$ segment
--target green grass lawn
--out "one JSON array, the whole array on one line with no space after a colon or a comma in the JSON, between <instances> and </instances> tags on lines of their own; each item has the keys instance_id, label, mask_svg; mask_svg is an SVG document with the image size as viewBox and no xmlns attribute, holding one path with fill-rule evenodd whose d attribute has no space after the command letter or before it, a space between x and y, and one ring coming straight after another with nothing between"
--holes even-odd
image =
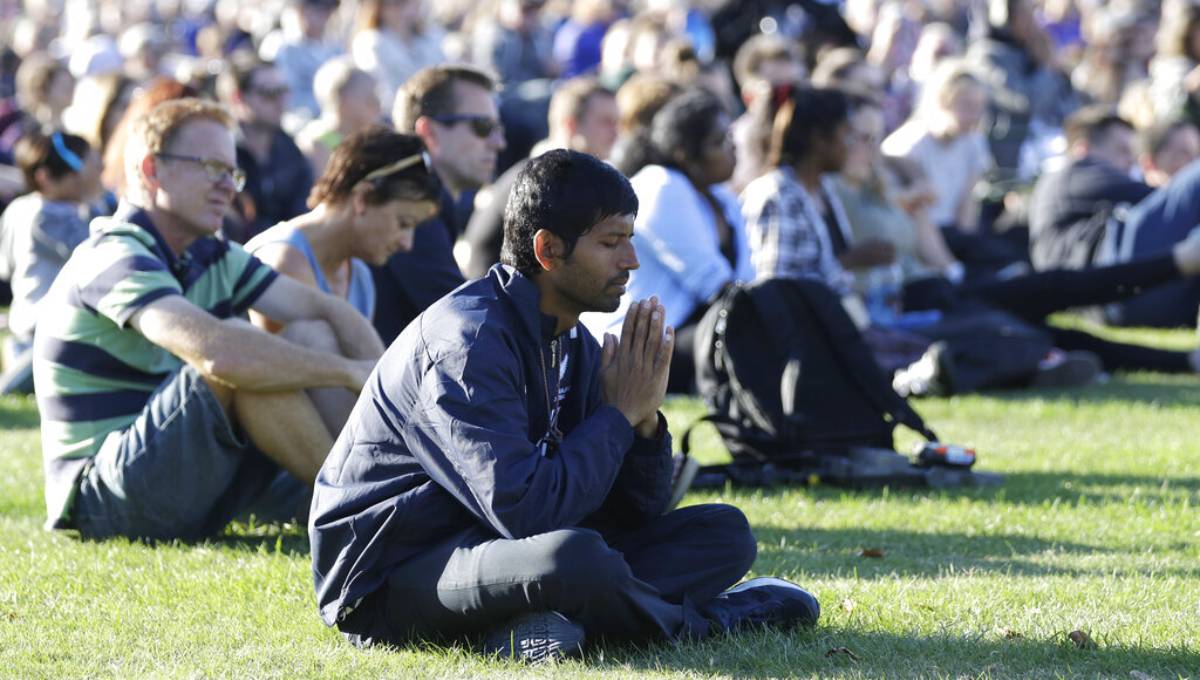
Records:
<instances>
[{"instance_id":1,"label":"green grass lawn","mask_svg":"<svg viewBox=\"0 0 1200 680\"><path fill-rule=\"evenodd\" d=\"M748 514L758 537L760 555L753 574L778 574L814 590L824 609L818 629L791 634L768 632L674 646L593 648L585 660L532 669L480 658L461 648L357 651L316 617L305 534L298 526L237 527L206 543L150 546L123 541L87 542L43 531L42 479L35 408L29 399L0 399L0 678L164 677L339 678L526 676L604 677L1200 677L1200 455L1200 379L1134 374L1079 391L1016 392L917 402L918 408L943 438L978 447L981 468L1008 474L1003 487L983 490L846 492L827 487L690 494L684 503L721 501L736 504ZM675 431L701 412L697 401L672 401L668 412ZM708 461L724 455L714 433L699 435L700 456ZM1134 334L1181 347L1195 342L1190 334ZM1095 645L1080 649L1069 636L1084 630ZM916 440L906 432L898 438L904 448ZM880 558L863 557L864 548L883 552Z\"/></svg>"}]
</instances>

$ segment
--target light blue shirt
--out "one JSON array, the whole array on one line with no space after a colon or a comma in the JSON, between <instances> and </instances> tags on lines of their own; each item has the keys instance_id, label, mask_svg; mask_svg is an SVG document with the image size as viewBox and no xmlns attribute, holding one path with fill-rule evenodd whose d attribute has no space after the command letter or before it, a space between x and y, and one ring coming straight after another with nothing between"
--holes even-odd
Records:
<instances>
[{"instance_id":1,"label":"light blue shirt","mask_svg":"<svg viewBox=\"0 0 1200 680\"><path fill-rule=\"evenodd\" d=\"M750 259L750 250L737 198L723 184L710 188L731 228L736 254L734 267L721 252L715 214L711 205L681 172L653 164L644 168L630 180L640 202L633 239L640 267L631 274L626 294L617 310L611 314L589 313L580 317L591 332L602 340L603 332L618 332L631 302L657 295L665 310L665 323L674 327L682 326L700 305L707 304L728 282L753 280L755 271Z\"/></svg>"}]
</instances>

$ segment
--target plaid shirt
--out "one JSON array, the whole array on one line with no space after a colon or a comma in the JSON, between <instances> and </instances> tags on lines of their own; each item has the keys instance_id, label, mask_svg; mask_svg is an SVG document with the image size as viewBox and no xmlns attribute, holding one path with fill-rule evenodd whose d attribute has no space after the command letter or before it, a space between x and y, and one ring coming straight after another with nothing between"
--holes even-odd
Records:
<instances>
[{"instance_id":1,"label":"plaid shirt","mask_svg":"<svg viewBox=\"0 0 1200 680\"><path fill-rule=\"evenodd\" d=\"M742 195L743 210L757 279L774 277L809 278L820 280L841 295L849 294L852 277L842 267L835 255L827 224L817 205L789 168L777 168L749 184ZM828 178L822 178L822 193L838 224L833 228L844 228L847 222L843 208Z\"/></svg>"}]
</instances>

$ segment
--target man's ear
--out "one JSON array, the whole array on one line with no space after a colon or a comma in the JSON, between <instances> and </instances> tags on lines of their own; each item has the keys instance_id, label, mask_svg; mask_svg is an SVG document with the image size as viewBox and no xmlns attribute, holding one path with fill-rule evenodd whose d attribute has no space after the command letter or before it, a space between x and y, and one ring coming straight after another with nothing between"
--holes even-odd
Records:
<instances>
[{"instance_id":1,"label":"man's ear","mask_svg":"<svg viewBox=\"0 0 1200 680\"><path fill-rule=\"evenodd\" d=\"M156 188L159 184L157 176L157 160L154 155L148 153L143 158L140 164L140 171L148 186Z\"/></svg>"},{"instance_id":2,"label":"man's ear","mask_svg":"<svg viewBox=\"0 0 1200 680\"><path fill-rule=\"evenodd\" d=\"M545 229L539 229L534 236L534 255L542 269L546 271L551 271L559 266L564 255L565 245L560 237Z\"/></svg>"},{"instance_id":3,"label":"man's ear","mask_svg":"<svg viewBox=\"0 0 1200 680\"><path fill-rule=\"evenodd\" d=\"M424 143L429 153L434 154L438 152L438 142L437 131L433 120L426 116L421 116L415 121L414 128L414 132Z\"/></svg>"}]
</instances>

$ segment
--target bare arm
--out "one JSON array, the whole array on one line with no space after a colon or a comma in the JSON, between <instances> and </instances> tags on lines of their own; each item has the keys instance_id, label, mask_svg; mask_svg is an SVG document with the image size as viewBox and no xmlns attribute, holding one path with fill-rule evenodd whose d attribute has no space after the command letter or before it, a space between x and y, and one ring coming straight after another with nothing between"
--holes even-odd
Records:
<instances>
[{"instance_id":1,"label":"bare arm","mask_svg":"<svg viewBox=\"0 0 1200 680\"><path fill-rule=\"evenodd\" d=\"M283 391L320 387L344 387L358 392L374 365L374 361L358 361L310 350L255 328L240 319L220 320L177 295L162 298L146 306L131 317L129 323L151 342L167 350L195 368L204 376L237 389L253 391Z\"/></svg>"},{"instance_id":2,"label":"bare arm","mask_svg":"<svg viewBox=\"0 0 1200 680\"><path fill-rule=\"evenodd\" d=\"M252 306L253 310L283 324L303 320L325 320L337 336L342 353L352 359L362 359L377 360L385 349L379 335L368 320L346 301L316 289L287 276L279 276L266 290Z\"/></svg>"},{"instance_id":3,"label":"bare arm","mask_svg":"<svg viewBox=\"0 0 1200 680\"><path fill-rule=\"evenodd\" d=\"M980 173L975 173L970 177L963 195L960 200L956 214L956 224L963 232L972 233L978 231L978 216L975 204L974 189L982 177Z\"/></svg>"},{"instance_id":4,"label":"bare arm","mask_svg":"<svg viewBox=\"0 0 1200 680\"><path fill-rule=\"evenodd\" d=\"M915 225L916 249L920 261L926 265L939 271L943 271L957 261L947 245L940 231L929 218L927 211L923 210L912 216Z\"/></svg>"}]
</instances>

